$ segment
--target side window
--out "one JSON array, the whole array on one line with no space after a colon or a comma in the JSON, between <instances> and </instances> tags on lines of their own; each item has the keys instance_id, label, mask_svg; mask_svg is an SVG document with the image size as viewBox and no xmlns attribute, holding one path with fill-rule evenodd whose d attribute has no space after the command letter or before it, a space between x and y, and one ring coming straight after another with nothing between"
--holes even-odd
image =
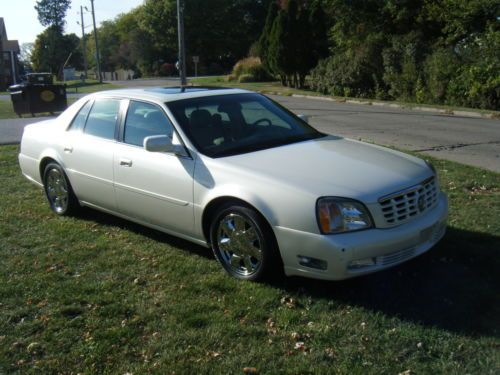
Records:
<instances>
[{"instance_id":1,"label":"side window","mask_svg":"<svg viewBox=\"0 0 500 375\"><path fill-rule=\"evenodd\" d=\"M120 106L120 101L113 99L102 99L95 101L91 109L84 129L84 133L107 139L113 139L115 134L115 128Z\"/></svg>"},{"instance_id":2,"label":"side window","mask_svg":"<svg viewBox=\"0 0 500 375\"><path fill-rule=\"evenodd\" d=\"M141 102L131 101L128 110L124 128L124 142L130 144L140 146L142 147L144 138L148 136L159 135L167 135L172 138L173 128L169 120L160 108L151 104Z\"/></svg>"},{"instance_id":3,"label":"side window","mask_svg":"<svg viewBox=\"0 0 500 375\"><path fill-rule=\"evenodd\" d=\"M87 117L91 107L92 101L88 101L80 110L73 120L69 128L69 130L74 131L80 131L84 128Z\"/></svg>"}]
</instances>

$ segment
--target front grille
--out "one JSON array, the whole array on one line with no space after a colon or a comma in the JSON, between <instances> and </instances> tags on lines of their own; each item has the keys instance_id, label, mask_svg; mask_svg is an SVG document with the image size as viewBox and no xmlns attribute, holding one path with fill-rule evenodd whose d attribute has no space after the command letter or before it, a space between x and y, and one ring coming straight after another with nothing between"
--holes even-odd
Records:
<instances>
[{"instance_id":1,"label":"front grille","mask_svg":"<svg viewBox=\"0 0 500 375\"><path fill-rule=\"evenodd\" d=\"M386 266L397 263L401 262L414 256L415 254L416 248L412 247L389 254L384 255L377 257L376 258L376 263L377 265Z\"/></svg>"},{"instance_id":2,"label":"front grille","mask_svg":"<svg viewBox=\"0 0 500 375\"><path fill-rule=\"evenodd\" d=\"M393 225L400 224L409 220L414 217L431 208L437 204L438 194L435 177L431 177L420 184L411 188L390 195L382 198L378 201L386 224Z\"/></svg>"}]
</instances>

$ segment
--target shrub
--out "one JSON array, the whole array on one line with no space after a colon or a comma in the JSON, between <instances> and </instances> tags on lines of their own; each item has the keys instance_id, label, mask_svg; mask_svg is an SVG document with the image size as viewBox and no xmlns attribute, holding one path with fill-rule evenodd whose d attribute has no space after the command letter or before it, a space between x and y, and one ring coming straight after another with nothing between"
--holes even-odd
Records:
<instances>
[{"instance_id":1,"label":"shrub","mask_svg":"<svg viewBox=\"0 0 500 375\"><path fill-rule=\"evenodd\" d=\"M265 81L271 79L266 71L263 66L260 59L256 57L248 57L237 62L233 68L231 76L232 75L239 79L241 75L249 75L253 77L253 82ZM244 79L250 79L248 76Z\"/></svg>"},{"instance_id":2,"label":"shrub","mask_svg":"<svg viewBox=\"0 0 500 375\"><path fill-rule=\"evenodd\" d=\"M239 83L243 83L254 82L256 81L254 76L251 74L243 74L239 76L238 81Z\"/></svg>"}]
</instances>

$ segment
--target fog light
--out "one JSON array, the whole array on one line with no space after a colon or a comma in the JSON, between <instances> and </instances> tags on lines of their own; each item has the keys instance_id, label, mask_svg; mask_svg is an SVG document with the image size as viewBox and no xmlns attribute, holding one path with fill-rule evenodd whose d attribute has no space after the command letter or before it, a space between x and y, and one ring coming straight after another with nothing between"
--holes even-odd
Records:
<instances>
[{"instance_id":1,"label":"fog light","mask_svg":"<svg viewBox=\"0 0 500 375\"><path fill-rule=\"evenodd\" d=\"M358 269L373 266L377 265L376 264L376 258L363 258L365 259L355 260L350 262L348 268L353 269Z\"/></svg>"},{"instance_id":2,"label":"fog light","mask_svg":"<svg viewBox=\"0 0 500 375\"><path fill-rule=\"evenodd\" d=\"M300 255L298 256L299 262L299 264L306 267L318 269L322 270L326 270L327 268L327 262L323 260Z\"/></svg>"}]
</instances>

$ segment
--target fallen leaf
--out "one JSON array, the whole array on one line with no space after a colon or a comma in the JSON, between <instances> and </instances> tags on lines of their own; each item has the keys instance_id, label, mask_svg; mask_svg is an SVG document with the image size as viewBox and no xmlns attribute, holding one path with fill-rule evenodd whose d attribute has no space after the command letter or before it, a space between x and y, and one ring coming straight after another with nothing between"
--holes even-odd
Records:
<instances>
[{"instance_id":1,"label":"fallen leaf","mask_svg":"<svg viewBox=\"0 0 500 375\"><path fill-rule=\"evenodd\" d=\"M254 367L244 367L243 370L244 373L256 374L257 373L257 369Z\"/></svg>"}]
</instances>

